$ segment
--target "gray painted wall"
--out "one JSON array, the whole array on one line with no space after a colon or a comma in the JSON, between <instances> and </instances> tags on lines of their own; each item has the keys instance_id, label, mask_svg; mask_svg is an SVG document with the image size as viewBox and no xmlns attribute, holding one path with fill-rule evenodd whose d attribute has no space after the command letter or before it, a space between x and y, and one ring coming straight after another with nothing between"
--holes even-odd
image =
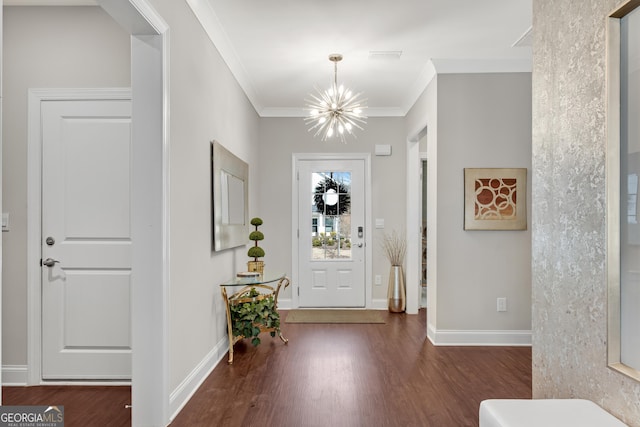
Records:
<instances>
[{"instance_id":1,"label":"gray painted wall","mask_svg":"<svg viewBox=\"0 0 640 427\"><path fill-rule=\"evenodd\" d=\"M530 229L525 231L463 231L464 194L463 169L467 167L524 167L530 171L531 129L531 75L527 73L508 73L504 74L438 74L418 100L407 116L406 126L410 135L414 135L427 125L428 185L428 325L431 338L439 342L438 334L453 331L474 331L530 331L531 310ZM496 297L507 297L509 310L504 314L496 311ZM531 213L530 196L527 211ZM528 189L532 187L528 174Z\"/></svg>"},{"instance_id":2,"label":"gray painted wall","mask_svg":"<svg viewBox=\"0 0 640 427\"><path fill-rule=\"evenodd\" d=\"M607 368L606 197L605 165L606 157L606 39L605 22L608 15L620 2L616 0L589 0L578 2L567 0L534 0L533 5L534 30L533 71L533 198L536 202L533 208L532 267L533 329L533 393L535 398L587 398L599 404L632 426L640 426L640 384Z\"/></svg>"},{"instance_id":3,"label":"gray painted wall","mask_svg":"<svg viewBox=\"0 0 640 427\"><path fill-rule=\"evenodd\" d=\"M95 7L4 7L4 18L3 121L3 211L10 213L10 232L3 232L2 313L3 365L24 367L27 363L27 273L26 267L27 220L27 88L129 87L130 83L130 38L102 9Z\"/></svg>"},{"instance_id":4,"label":"gray painted wall","mask_svg":"<svg viewBox=\"0 0 640 427\"><path fill-rule=\"evenodd\" d=\"M464 196L463 189L463 168L527 168L530 172L531 132L531 75L527 73L505 74L439 74L438 79L438 174L437 225L438 229L437 326L437 330L530 330L531 307L530 290L531 283L530 262L531 229L523 231L463 231ZM496 312L497 297L507 297L508 312ZM527 199L528 213L532 212L530 195ZM528 178L528 194L531 187Z\"/></svg>"},{"instance_id":5,"label":"gray painted wall","mask_svg":"<svg viewBox=\"0 0 640 427\"><path fill-rule=\"evenodd\" d=\"M217 140L233 153L249 164L249 216L256 216L260 213L259 205L255 203L261 185L257 179L256 171L258 162L259 118L242 90L186 3L172 0L152 0L153 5L170 26L170 247L169 350L170 370L169 387L172 392L194 384L185 384L201 365L218 361L215 350L225 352L227 343L226 316L220 291L219 284L233 278L237 272L246 270L246 250L244 246L219 252L212 252L210 141ZM172 402L174 407L182 402Z\"/></svg>"}]
</instances>

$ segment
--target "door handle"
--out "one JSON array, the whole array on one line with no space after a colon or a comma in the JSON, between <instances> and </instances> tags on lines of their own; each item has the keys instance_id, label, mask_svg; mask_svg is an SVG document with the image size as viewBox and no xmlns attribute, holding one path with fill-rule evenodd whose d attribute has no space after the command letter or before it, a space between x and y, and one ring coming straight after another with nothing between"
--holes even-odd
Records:
<instances>
[{"instance_id":1,"label":"door handle","mask_svg":"<svg viewBox=\"0 0 640 427\"><path fill-rule=\"evenodd\" d=\"M363 243L359 243L356 245L360 248L363 247Z\"/></svg>"},{"instance_id":2,"label":"door handle","mask_svg":"<svg viewBox=\"0 0 640 427\"><path fill-rule=\"evenodd\" d=\"M50 258L48 258L43 261L42 262L43 265L49 267L53 267L55 264L60 262L60 261Z\"/></svg>"}]
</instances>

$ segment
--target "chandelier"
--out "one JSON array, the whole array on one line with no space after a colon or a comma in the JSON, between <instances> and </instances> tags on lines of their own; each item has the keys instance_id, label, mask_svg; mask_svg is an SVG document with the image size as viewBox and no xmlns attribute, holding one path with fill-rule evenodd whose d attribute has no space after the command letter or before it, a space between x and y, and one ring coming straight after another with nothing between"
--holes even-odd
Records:
<instances>
[{"instance_id":1,"label":"chandelier","mask_svg":"<svg viewBox=\"0 0 640 427\"><path fill-rule=\"evenodd\" d=\"M366 116L362 113L366 106L366 101L361 98L362 93L353 94L350 90L345 89L342 85L338 86L337 79L337 63L343 59L342 54L331 54L328 59L334 63L334 80L332 86L327 90L323 91L315 87L316 93L310 94L311 100L306 100L308 115L304 120L310 126L308 130L315 131L314 137L320 135L322 142L335 136L339 137L342 142L346 143L345 134L354 135L354 127L363 130L362 125L366 124Z\"/></svg>"}]
</instances>

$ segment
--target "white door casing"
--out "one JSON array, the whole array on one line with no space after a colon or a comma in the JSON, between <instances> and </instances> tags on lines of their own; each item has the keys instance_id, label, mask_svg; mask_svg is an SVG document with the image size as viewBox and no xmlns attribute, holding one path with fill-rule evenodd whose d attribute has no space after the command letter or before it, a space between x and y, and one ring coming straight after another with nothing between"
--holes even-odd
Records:
<instances>
[{"instance_id":1,"label":"white door casing","mask_svg":"<svg viewBox=\"0 0 640 427\"><path fill-rule=\"evenodd\" d=\"M131 74L133 94L128 89L126 98L133 99L133 149L132 222L134 279L132 309L133 320L132 339L135 350L132 363L132 425L168 425L170 417L168 354L168 313L167 304L170 285L170 264L169 155L170 149L169 126L169 89L170 37L168 25L147 0L97 0L98 4L132 35L132 70ZM40 292L41 270L38 264L40 257L40 228L41 184L40 173L41 151L39 143L40 101L47 99L86 99L96 92L99 98L123 98L121 91L86 89L29 89L28 171L27 252L28 312L29 322L27 383L32 385L41 383L41 297ZM183 401L177 401L173 412L177 411Z\"/></svg>"},{"instance_id":2,"label":"white door casing","mask_svg":"<svg viewBox=\"0 0 640 427\"><path fill-rule=\"evenodd\" d=\"M365 220L365 159L332 159L330 160L302 160L297 163L298 213L298 303L299 307L366 307L365 269L366 263L365 236L368 232ZM328 183L333 187L319 191L320 187ZM342 216L342 206L348 203L349 207ZM318 209L318 203L325 206Z\"/></svg>"},{"instance_id":3,"label":"white door casing","mask_svg":"<svg viewBox=\"0 0 640 427\"><path fill-rule=\"evenodd\" d=\"M42 266L42 378L57 380L128 380L131 376L131 228L130 224L131 170L131 102L127 100L42 101L42 260L51 260Z\"/></svg>"}]
</instances>

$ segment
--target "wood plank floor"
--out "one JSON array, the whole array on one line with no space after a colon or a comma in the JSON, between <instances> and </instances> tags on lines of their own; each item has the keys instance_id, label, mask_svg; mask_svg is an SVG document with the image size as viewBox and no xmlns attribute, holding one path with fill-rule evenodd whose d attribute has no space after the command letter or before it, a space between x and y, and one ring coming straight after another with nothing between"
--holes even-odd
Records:
<instances>
[{"instance_id":1,"label":"wood plank floor","mask_svg":"<svg viewBox=\"0 0 640 427\"><path fill-rule=\"evenodd\" d=\"M392 314L384 312L386 324L282 324L283 333L290 341L288 345L263 333L262 344L255 348L245 340L235 345L234 365L219 364L192 399L175 419L170 427L213 426L345 427L360 426L422 426L444 427L477 426L479 405L484 398L531 398L531 349L526 347L435 347L426 339L425 310L418 315Z\"/></svg>"},{"instance_id":2,"label":"wood plank floor","mask_svg":"<svg viewBox=\"0 0 640 427\"><path fill-rule=\"evenodd\" d=\"M131 388L126 386L34 386L32 387L2 387L2 403L9 406L20 405L31 405L46 406L55 405L64 406L65 427L86 427L90 426L111 427L131 426L131 410L124 407L131 402Z\"/></svg>"},{"instance_id":3,"label":"wood plank floor","mask_svg":"<svg viewBox=\"0 0 640 427\"><path fill-rule=\"evenodd\" d=\"M245 340L236 344L234 365L220 363L172 423L171 427L215 426L342 427L375 426L423 426L444 427L477 426L479 402L488 398L531 398L531 349L527 347L434 347L425 337L425 313L423 309L418 316L383 312L386 324L282 324L283 333L290 341L288 346L266 334L261 335L262 344L255 348ZM54 402L65 406L66 427L103 426L130 426L130 413L122 407L131 400L128 387L3 387L3 400L5 405L38 404L48 405Z\"/></svg>"}]
</instances>

